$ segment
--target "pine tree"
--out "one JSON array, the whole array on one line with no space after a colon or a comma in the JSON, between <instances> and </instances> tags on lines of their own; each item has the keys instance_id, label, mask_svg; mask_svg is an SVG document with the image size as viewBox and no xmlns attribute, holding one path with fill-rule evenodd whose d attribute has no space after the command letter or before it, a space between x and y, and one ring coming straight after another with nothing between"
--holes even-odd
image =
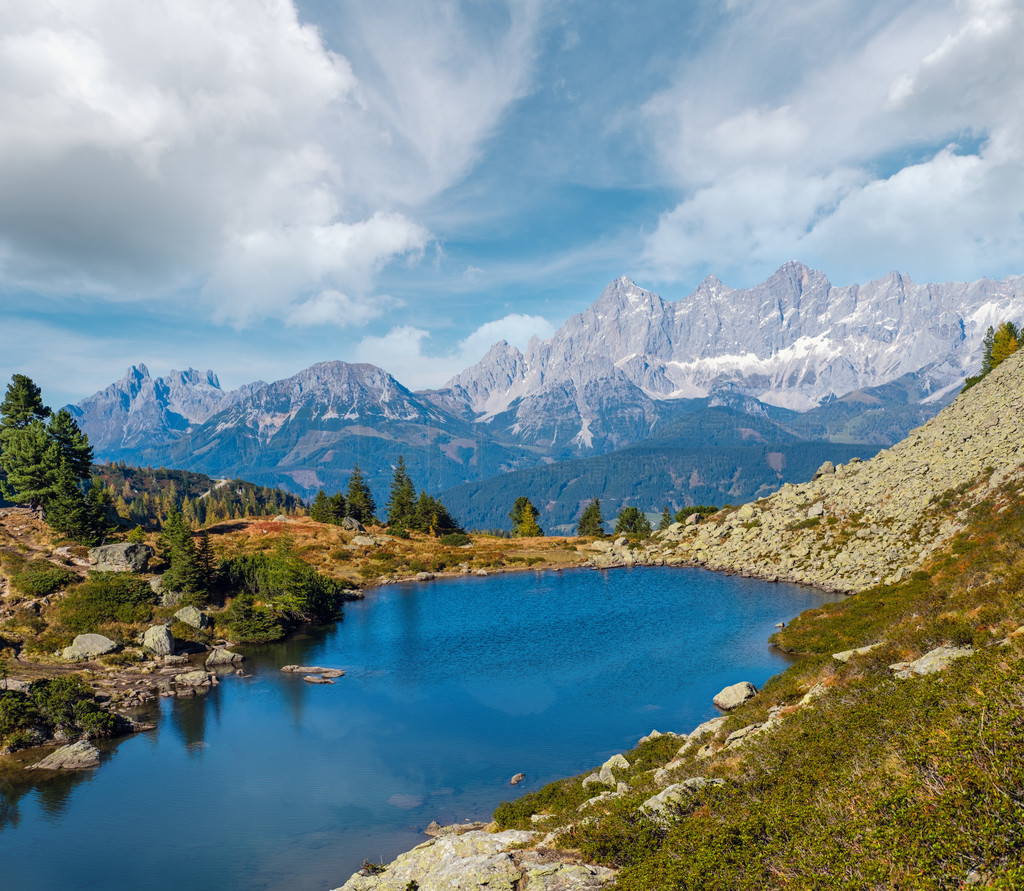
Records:
<instances>
[{"instance_id":1,"label":"pine tree","mask_svg":"<svg viewBox=\"0 0 1024 891\"><path fill-rule=\"evenodd\" d=\"M321 488L314 499L309 511L309 518L317 522L326 523L331 522L330 508L326 494Z\"/></svg>"},{"instance_id":2,"label":"pine tree","mask_svg":"<svg viewBox=\"0 0 1024 891\"><path fill-rule=\"evenodd\" d=\"M161 556L169 564L162 577L163 584L168 590L184 593L186 602L198 606L205 602L206 589L202 579L199 559L191 531L186 524L180 511L175 507L171 511L163 525L158 540Z\"/></svg>"},{"instance_id":3,"label":"pine tree","mask_svg":"<svg viewBox=\"0 0 1024 891\"><path fill-rule=\"evenodd\" d=\"M416 507L416 495L413 482L406 470L403 456L400 455L395 466L387 508L388 514L387 525L399 527L408 526L412 520Z\"/></svg>"},{"instance_id":4,"label":"pine tree","mask_svg":"<svg viewBox=\"0 0 1024 891\"><path fill-rule=\"evenodd\" d=\"M86 543L91 543L95 533L93 517L79 487L79 482L67 458L62 456L53 479L52 489L45 501L46 523L59 535Z\"/></svg>"},{"instance_id":5,"label":"pine tree","mask_svg":"<svg viewBox=\"0 0 1024 891\"><path fill-rule=\"evenodd\" d=\"M650 523L644 514L635 507L623 507L618 514L615 530L615 534L637 535L644 537L650 536L652 531Z\"/></svg>"},{"instance_id":6,"label":"pine tree","mask_svg":"<svg viewBox=\"0 0 1024 891\"><path fill-rule=\"evenodd\" d=\"M341 492L338 492L328 498L328 522L335 524L340 524L347 514L347 509L345 497Z\"/></svg>"},{"instance_id":7,"label":"pine tree","mask_svg":"<svg viewBox=\"0 0 1024 891\"><path fill-rule=\"evenodd\" d=\"M356 464L349 479L348 489L345 498L347 516L351 517L364 524L368 524L372 522L376 510L376 506L369 488Z\"/></svg>"},{"instance_id":8,"label":"pine tree","mask_svg":"<svg viewBox=\"0 0 1024 891\"><path fill-rule=\"evenodd\" d=\"M512 536L517 537L531 537L540 536L544 534L537 522L539 511L526 496L520 496L515 502L509 516L512 522Z\"/></svg>"},{"instance_id":9,"label":"pine tree","mask_svg":"<svg viewBox=\"0 0 1024 891\"><path fill-rule=\"evenodd\" d=\"M4 400L0 405L0 448L3 447L8 429L24 429L33 421L41 421L50 416L51 411L42 401L40 388L27 376L20 374L14 374L6 392Z\"/></svg>"},{"instance_id":10,"label":"pine tree","mask_svg":"<svg viewBox=\"0 0 1024 891\"><path fill-rule=\"evenodd\" d=\"M672 514L670 512L667 503L664 508L659 522L658 529L660 531L666 531L673 522Z\"/></svg>"},{"instance_id":11,"label":"pine tree","mask_svg":"<svg viewBox=\"0 0 1024 891\"><path fill-rule=\"evenodd\" d=\"M89 444L88 439L69 412L64 408L53 415L49 423L48 432L51 438L57 445L62 457L68 461L76 479L80 481L90 478L93 459L93 449Z\"/></svg>"},{"instance_id":12,"label":"pine tree","mask_svg":"<svg viewBox=\"0 0 1024 891\"><path fill-rule=\"evenodd\" d=\"M40 420L34 419L25 426L4 431L7 435L0 453L0 466L7 477L0 484L4 496L13 502L27 504L34 510L38 510L54 490L55 477L60 463L60 455L56 445L50 439L46 428Z\"/></svg>"},{"instance_id":13,"label":"pine tree","mask_svg":"<svg viewBox=\"0 0 1024 891\"><path fill-rule=\"evenodd\" d=\"M605 534L602 517L599 498L594 498L584 509L578 522L577 531L577 535L582 536L603 537Z\"/></svg>"}]
</instances>

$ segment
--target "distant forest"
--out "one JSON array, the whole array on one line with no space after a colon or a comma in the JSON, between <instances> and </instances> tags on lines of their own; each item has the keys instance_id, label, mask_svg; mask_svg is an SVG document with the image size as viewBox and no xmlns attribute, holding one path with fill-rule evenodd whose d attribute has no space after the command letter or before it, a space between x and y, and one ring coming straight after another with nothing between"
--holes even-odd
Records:
<instances>
[{"instance_id":1,"label":"distant forest","mask_svg":"<svg viewBox=\"0 0 1024 891\"><path fill-rule=\"evenodd\" d=\"M131 526L156 527L164 521L173 508L180 510L186 522L196 529L227 520L251 517L306 514L306 505L300 497L281 489L261 486L239 479L217 481L204 474L166 468L134 467L119 461L93 467L94 476L109 498L111 508L123 522Z\"/></svg>"}]
</instances>

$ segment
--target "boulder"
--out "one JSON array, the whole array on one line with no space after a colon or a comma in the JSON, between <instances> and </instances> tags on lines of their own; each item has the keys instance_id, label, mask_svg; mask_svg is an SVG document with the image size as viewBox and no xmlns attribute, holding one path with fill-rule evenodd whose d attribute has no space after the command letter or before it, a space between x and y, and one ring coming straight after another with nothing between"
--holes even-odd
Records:
<instances>
[{"instance_id":1,"label":"boulder","mask_svg":"<svg viewBox=\"0 0 1024 891\"><path fill-rule=\"evenodd\" d=\"M175 684L185 687L200 687L212 685L212 680L211 675L204 670L199 669L181 674L175 676L174 680Z\"/></svg>"},{"instance_id":2,"label":"boulder","mask_svg":"<svg viewBox=\"0 0 1024 891\"><path fill-rule=\"evenodd\" d=\"M365 535L356 535L351 540L350 544L360 547L372 547L378 544L376 537Z\"/></svg>"},{"instance_id":3,"label":"boulder","mask_svg":"<svg viewBox=\"0 0 1024 891\"><path fill-rule=\"evenodd\" d=\"M945 670L954 660L972 655L975 651L970 647L941 646L927 653L915 661L896 663L889 667L895 672L895 677L901 679L907 679L939 672Z\"/></svg>"},{"instance_id":4,"label":"boulder","mask_svg":"<svg viewBox=\"0 0 1024 891\"><path fill-rule=\"evenodd\" d=\"M100 762L100 752L96 747L83 739L72 744L64 746L56 750L34 765L32 769L43 770L67 770L88 769L98 767Z\"/></svg>"},{"instance_id":5,"label":"boulder","mask_svg":"<svg viewBox=\"0 0 1024 891\"><path fill-rule=\"evenodd\" d=\"M365 527L357 520L351 517L345 517L341 523L341 527L346 530L362 532L365 531Z\"/></svg>"},{"instance_id":6,"label":"boulder","mask_svg":"<svg viewBox=\"0 0 1024 891\"><path fill-rule=\"evenodd\" d=\"M433 573L423 571L425 572L418 572L415 577L417 581L426 581L433 580L435 577Z\"/></svg>"},{"instance_id":7,"label":"boulder","mask_svg":"<svg viewBox=\"0 0 1024 891\"><path fill-rule=\"evenodd\" d=\"M877 647L881 646L881 642L874 644L865 646L832 654L834 660L846 663L855 655L863 655L868 653Z\"/></svg>"},{"instance_id":8,"label":"boulder","mask_svg":"<svg viewBox=\"0 0 1024 891\"><path fill-rule=\"evenodd\" d=\"M155 554L155 550L147 544L130 542L125 542L96 547L89 550L89 560L92 568L98 571L133 572L140 573L145 571L149 561Z\"/></svg>"},{"instance_id":9,"label":"boulder","mask_svg":"<svg viewBox=\"0 0 1024 891\"><path fill-rule=\"evenodd\" d=\"M526 779L526 775L520 772L515 774L510 780L510 785L517 785Z\"/></svg>"},{"instance_id":10,"label":"boulder","mask_svg":"<svg viewBox=\"0 0 1024 891\"><path fill-rule=\"evenodd\" d=\"M817 480L824 476L834 474L836 470L835 465L830 461L825 461L814 474L811 481Z\"/></svg>"},{"instance_id":11,"label":"boulder","mask_svg":"<svg viewBox=\"0 0 1024 891\"><path fill-rule=\"evenodd\" d=\"M174 614L174 618L183 623L197 629L204 629L208 627L210 623L209 617L199 609L193 606L187 606L180 609Z\"/></svg>"},{"instance_id":12,"label":"boulder","mask_svg":"<svg viewBox=\"0 0 1024 891\"><path fill-rule=\"evenodd\" d=\"M118 644L103 635L92 633L77 635L71 646L65 648L62 652L62 657L68 661L81 661L91 659L117 650Z\"/></svg>"},{"instance_id":13,"label":"boulder","mask_svg":"<svg viewBox=\"0 0 1024 891\"><path fill-rule=\"evenodd\" d=\"M693 777L681 783L673 784L647 800L641 805L640 810L660 822L664 823L674 810L687 802L694 794L707 787L723 786L724 781L720 779L707 779L703 777Z\"/></svg>"},{"instance_id":14,"label":"boulder","mask_svg":"<svg viewBox=\"0 0 1024 891\"><path fill-rule=\"evenodd\" d=\"M214 649L206 659L205 664L206 668L226 665L230 666L240 664L245 661L245 656L230 651L225 648L220 647Z\"/></svg>"},{"instance_id":15,"label":"boulder","mask_svg":"<svg viewBox=\"0 0 1024 891\"><path fill-rule=\"evenodd\" d=\"M174 655L174 639L166 625L158 624L147 629L143 637L143 646L158 656Z\"/></svg>"},{"instance_id":16,"label":"boulder","mask_svg":"<svg viewBox=\"0 0 1024 891\"><path fill-rule=\"evenodd\" d=\"M723 689L713 699L714 705L723 710L728 711L738 707L754 697L758 692L756 687L751 682L740 682Z\"/></svg>"}]
</instances>

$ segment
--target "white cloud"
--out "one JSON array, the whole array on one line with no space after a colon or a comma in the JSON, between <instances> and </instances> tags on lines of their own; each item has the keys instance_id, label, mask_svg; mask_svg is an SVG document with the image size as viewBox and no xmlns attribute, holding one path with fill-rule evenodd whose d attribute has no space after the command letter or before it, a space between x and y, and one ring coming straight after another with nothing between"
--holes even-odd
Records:
<instances>
[{"instance_id":1,"label":"white cloud","mask_svg":"<svg viewBox=\"0 0 1024 891\"><path fill-rule=\"evenodd\" d=\"M441 386L456 374L479 361L492 345L503 339L523 351L533 335L545 340L554 333L554 326L544 317L512 313L503 318L483 324L460 342L454 350L439 354L426 353L431 337L430 332L413 326L401 326L393 328L384 336L365 336L355 348L355 360L375 364L385 369L406 386L415 389L435 388Z\"/></svg>"},{"instance_id":2,"label":"white cloud","mask_svg":"<svg viewBox=\"0 0 1024 891\"><path fill-rule=\"evenodd\" d=\"M949 278L1006 272L1024 238L1024 221L1019 214L1024 180L1024 60L1016 49L1024 38L1024 14L1014 0L887 3L822 0L818 3L734 4L724 36L683 70L672 87L652 98L643 111L663 164L683 196L675 208L663 214L646 239L645 259L649 273L670 281L709 268L749 283L786 259L798 258L854 280L896 268Z\"/></svg>"},{"instance_id":3,"label":"white cloud","mask_svg":"<svg viewBox=\"0 0 1024 891\"><path fill-rule=\"evenodd\" d=\"M199 289L216 318L242 324L261 317L358 323L374 316L374 286L381 269L398 258L417 258L433 236L417 218L419 206L465 173L506 107L527 89L538 13L534 2L512 3L505 18L473 21L474 4L347 4L344 54L328 49L319 30L300 21L292 1L199 0L56 0L0 5L0 284L53 293L71 292L115 299L146 299Z\"/></svg>"}]
</instances>

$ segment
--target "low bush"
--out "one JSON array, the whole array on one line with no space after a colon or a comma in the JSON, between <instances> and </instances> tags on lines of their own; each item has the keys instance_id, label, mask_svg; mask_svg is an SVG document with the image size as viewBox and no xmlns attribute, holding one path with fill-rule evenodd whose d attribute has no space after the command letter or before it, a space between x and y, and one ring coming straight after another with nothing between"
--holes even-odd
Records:
<instances>
[{"instance_id":1,"label":"low bush","mask_svg":"<svg viewBox=\"0 0 1024 891\"><path fill-rule=\"evenodd\" d=\"M17 592L31 598L45 597L66 587L80 578L72 571L42 559L24 561L21 567L11 573L10 579L12 585Z\"/></svg>"},{"instance_id":2,"label":"low bush","mask_svg":"<svg viewBox=\"0 0 1024 891\"><path fill-rule=\"evenodd\" d=\"M105 572L94 572L81 584L67 594L57 607L57 614L61 625L67 630L81 632L91 632L105 624L115 623L134 624L147 622L151 616L156 595L145 580L131 573Z\"/></svg>"}]
</instances>

